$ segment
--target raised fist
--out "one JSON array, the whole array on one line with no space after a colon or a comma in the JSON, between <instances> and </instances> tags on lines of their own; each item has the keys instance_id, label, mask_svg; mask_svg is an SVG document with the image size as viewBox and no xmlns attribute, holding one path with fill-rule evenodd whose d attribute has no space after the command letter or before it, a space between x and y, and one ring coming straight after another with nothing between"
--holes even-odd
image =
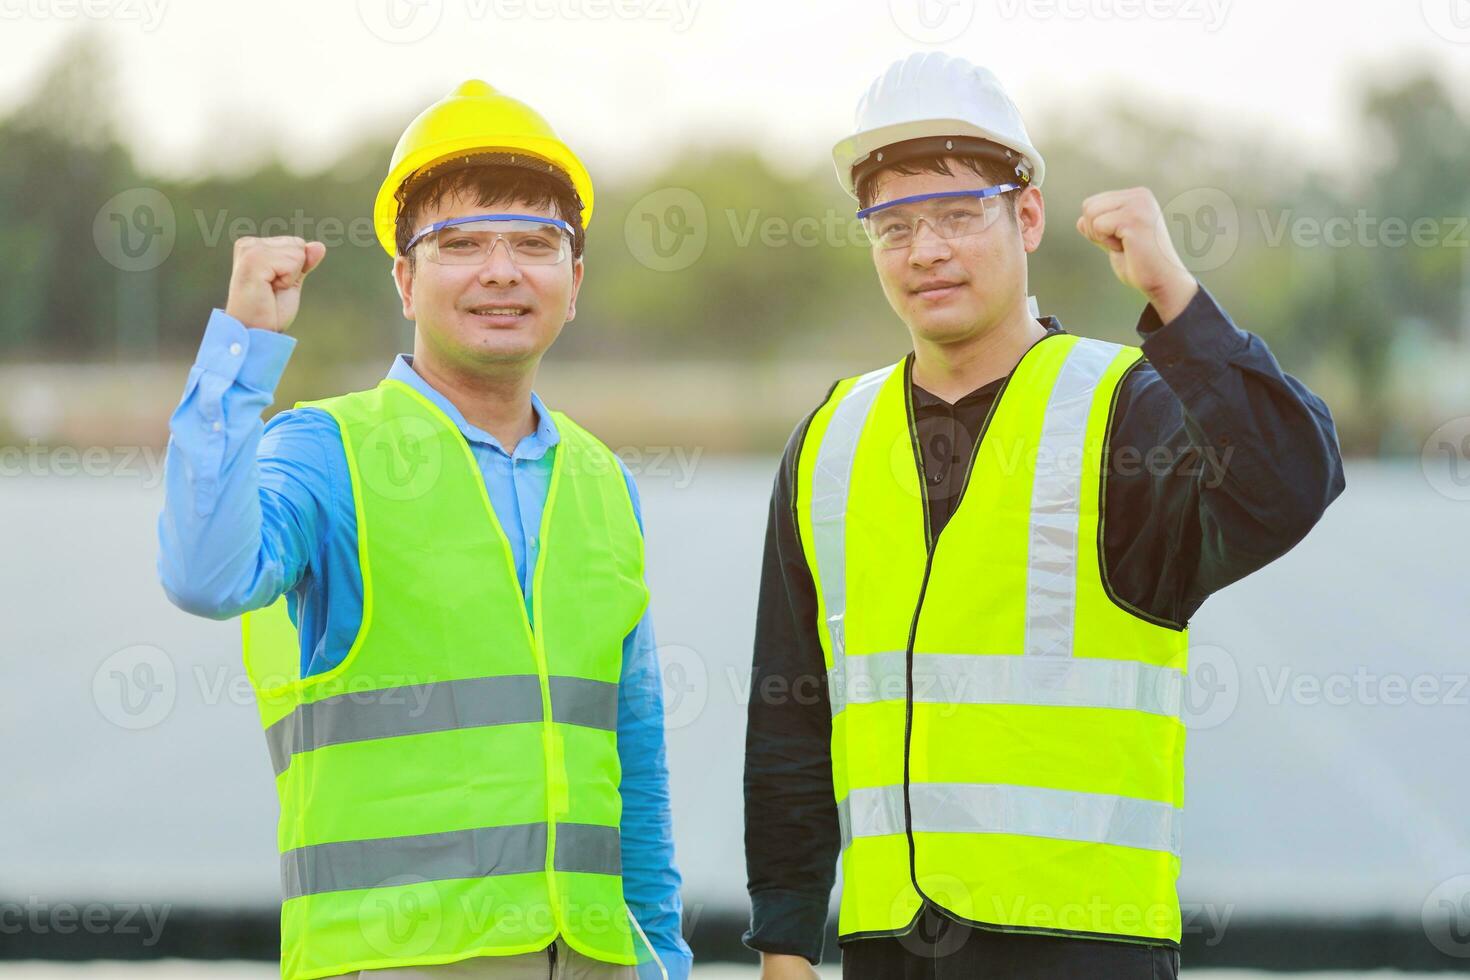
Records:
<instances>
[{"instance_id":1,"label":"raised fist","mask_svg":"<svg viewBox=\"0 0 1470 980\"><path fill-rule=\"evenodd\" d=\"M248 327L285 332L294 320L299 309L301 286L304 279L325 257L326 248L323 243L290 236L267 237L243 237L235 241L232 274L225 312Z\"/></svg>"}]
</instances>

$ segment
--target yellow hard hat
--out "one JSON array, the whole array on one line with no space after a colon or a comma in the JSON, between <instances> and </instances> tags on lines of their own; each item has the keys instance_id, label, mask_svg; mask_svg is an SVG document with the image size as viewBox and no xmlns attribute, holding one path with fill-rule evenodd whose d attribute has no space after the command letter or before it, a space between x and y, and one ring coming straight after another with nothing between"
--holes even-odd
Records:
<instances>
[{"instance_id":1,"label":"yellow hard hat","mask_svg":"<svg viewBox=\"0 0 1470 980\"><path fill-rule=\"evenodd\" d=\"M456 158L482 153L525 155L542 164L548 164L566 176L582 200L581 226L588 227L593 207L593 188L587 171L575 154L558 138L547 121L527 104L498 92L483 80L468 80L457 87L452 93L421 112L407 127L393 151L389 171L378 192L374 208L374 221L378 239L390 256L397 257L395 230L399 206L396 194L403 181L422 169Z\"/></svg>"}]
</instances>

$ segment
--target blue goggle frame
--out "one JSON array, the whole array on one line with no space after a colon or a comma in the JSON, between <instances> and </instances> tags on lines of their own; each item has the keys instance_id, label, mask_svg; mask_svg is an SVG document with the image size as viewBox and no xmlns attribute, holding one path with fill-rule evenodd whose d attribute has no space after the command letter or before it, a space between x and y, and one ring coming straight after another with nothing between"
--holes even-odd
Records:
<instances>
[{"instance_id":1,"label":"blue goggle frame","mask_svg":"<svg viewBox=\"0 0 1470 980\"><path fill-rule=\"evenodd\" d=\"M887 208L933 199L959 197L989 198L1013 190L1021 189L1024 185L1016 183L1006 183L978 189L942 192L914 195L870 206L856 211L856 217L862 219Z\"/></svg>"},{"instance_id":2,"label":"blue goggle frame","mask_svg":"<svg viewBox=\"0 0 1470 980\"><path fill-rule=\"evenodd\" d=\"M571 238L575 237L575 231L569 223L563 220L544 216L506 213L476 215L449 219L429 225L417 231L404 248L405 255L423 238L446 227L478 221L491 220L527 220L551 225L559 228Z\"/></svg>"}]
</instances>

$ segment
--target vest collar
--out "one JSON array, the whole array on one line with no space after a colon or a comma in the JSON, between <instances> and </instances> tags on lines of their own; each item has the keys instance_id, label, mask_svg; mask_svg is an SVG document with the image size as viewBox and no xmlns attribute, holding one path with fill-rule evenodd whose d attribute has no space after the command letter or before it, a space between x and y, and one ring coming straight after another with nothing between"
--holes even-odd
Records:
<instances>
[{"instance_id":1,"label":"vest collar","mask_svg":"<svg viewBox=\"0 0 1470 980\"><path fill-rule=\"evenodd\" d=\"M997 378L967 393L952 403L947 402L938 396L915 384L910 377L910 386L916 411L932 412L942 410L952 410L971 400L983 395L992 395L1005 379ZM1056 316L1037 317L1037 321L1045 328L1047 336L1058 333L1067 333Z\"/></svg>"},{"instance_id":2,"label":"vest collar","mask_svg":"<svg viewBox=\"0 0 1470 980\"><path fill-rule=\"evenodd\" d=\"M496 437L467 421L456 406L422 377L413 367L413 355L400 353L396 357L386 377L407 384L428 399L451 419L468 441L485 445L508 457L531 460L541 458L561 440L549 411L535 392L531 392L531 402L537 416L537 428L532 434L522 439L513 452L507 451Z\"/></svg>"}]
</instances>

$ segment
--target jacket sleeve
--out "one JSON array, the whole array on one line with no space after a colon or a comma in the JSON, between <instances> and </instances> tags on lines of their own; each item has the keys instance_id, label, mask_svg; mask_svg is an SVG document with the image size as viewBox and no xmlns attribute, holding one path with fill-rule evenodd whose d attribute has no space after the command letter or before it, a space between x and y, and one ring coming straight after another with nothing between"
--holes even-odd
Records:
<instances>
[{"instance_id":1,"label":"jacket sleeve","mask_svg":"<svg viewBox=\"0 0 1470 980\"><path fill-rule=\"evenodd\" d=\"M1113 416L1104 511L1104 541L1108 582L1116 599L1153 618L1182 629L1208 596L1284 555L1307 534L1346 485L1336 432L1327 404L1300 381L1284 372L1260 336L1239 329L1202 285L1184 311L1165 325L1150 304L1136 325L1146 358L1125 378Z\"/></svg>"},{"instance_id":2,"label":"jacket sleeve","mask_svg":"<svg viewBox=\"0 0 1470 980\"><path fill-rule=\"evenodd\" d=\"M746 860L752 910L750 929L741 937L746 946L761 951L802 955L815 964L820 960L840 838L832 781L830 746L831 721L824 659L817 631L815 586L803 555L795 520L794 479L796 456L810 418L798 428L788 445L773 487L760 583L749 700L744 776Z\"/></svg>"}]
</instances>

